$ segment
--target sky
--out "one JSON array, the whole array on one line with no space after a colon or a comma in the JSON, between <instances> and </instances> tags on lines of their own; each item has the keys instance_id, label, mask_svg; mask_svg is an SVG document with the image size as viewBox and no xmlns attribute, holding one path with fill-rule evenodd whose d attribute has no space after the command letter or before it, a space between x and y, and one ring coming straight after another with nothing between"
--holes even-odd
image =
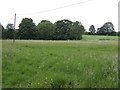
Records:
<instances>
[{"instance_id":1,"label":"sky","mask_svg":"<svg viewBox=\"0 0 120 90\"><path fill-rule=\"evenodd\" d=\"M108 22L112 22L116 31L118 31L118 1L120 0L1 0L0 3L0 22L4 27L5 28L8 23L14 23L14 15L16 12L16 28L18 28L19 24L20 24L22 19L26 17L28 18L32 18L34 23L37 25L42 20L48 20L52 22L53 23L59 20L66 19L70 20L74 22L77 21L81 22L87 31L88 31L90 26L93 25L94 25L96 29L101 27L104 23Z\"/></svg>"}]
</instances>

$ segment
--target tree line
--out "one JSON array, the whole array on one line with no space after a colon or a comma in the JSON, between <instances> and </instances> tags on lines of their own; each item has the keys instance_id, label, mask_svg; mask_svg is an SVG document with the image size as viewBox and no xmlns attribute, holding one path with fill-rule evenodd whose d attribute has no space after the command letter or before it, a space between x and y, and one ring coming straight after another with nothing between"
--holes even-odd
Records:
<instances>
[{"instance_id":1,"label":"tree line","mask_svg":"<svg viewBox=\"0 0 120 90\"><path fill-rule=\"evenodd\" d=\"M35 24L31 18L23 18L23 19L19 25L19 29L16 30L16 39L27 39L42 40L78 40L82 39L82 35L85 31L84 27L81 22L78 21L74 22L71 21L67 19L61 20L58 21L53 24L53 23L47 20L43 20L37 25L35 25ZM5 39L12 39L13 37L13 24L8 24L6 28L8 29L3 29L2 32L2 38Z\"/></svg>"},{"instance_id":2,"label":"tree line","mask_svg":"<svg viewBox=\"0 0 120 90\"><path fill-rule=\"evenodd\" d=\"M89 30L90 31L85 34L94 35L108 35L113 36L120 35L120 33L119 32L115 32L114 25L110 22L106 22L104 25L99 28L98 27L96 31L95 28L95 26L93 25L90 26Z\"/></svg>"},{"instance_id":3,"label":"tree line","mask_svg":"<svg viewBox=\"0 0 120 90\"><path fill-rule=\"evenodd\" d=\"M81 22L78 21L74 22L71 21L67 19L60 20L54 23L51 22L47 20L43 20L37 25L35 25L35 24L31 18L23 18L20 24L19 25L19 29L16 29L15 32L15 38L18 39L25 39L42 40L80 40L82 39L82 35L84 34L91 35L118 35L118 33L114 31L114 26L111 22L107 22L102 26L96 30L95 29L94 25L91 25L89 29L89 32L87 32ZM9 24L5 27L7 28L5 30L4 28L0 23L0 26L2 30L2 39L13 39L13 24Z\"/></svg>"}]
</instances>

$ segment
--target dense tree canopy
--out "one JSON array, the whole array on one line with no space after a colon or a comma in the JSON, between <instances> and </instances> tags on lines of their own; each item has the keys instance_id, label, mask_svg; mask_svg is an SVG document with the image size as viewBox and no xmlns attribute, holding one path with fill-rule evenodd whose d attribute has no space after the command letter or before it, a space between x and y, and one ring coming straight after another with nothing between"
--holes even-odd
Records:
<instances>
[{"instance_id":1,"label":"dense tree canopy","mask_svg":"<svg viewBox=\"0 0 120 90\"><path fill-rule=\"evenodd\" d=\"M14 29L13 24L10 24L10 23L6 26L7 30L13 30Z\"/></svg>"},{"instance_id":2,"label":"dense tree canopy","mask_svg":"<svg viewBox=\"0 0 120 90\"><path fill-rule=\"evenodd\" d=\"M97 34L100 35L113 35L111 34L115 33L114 26L111 22L106 22L103 26L97 29Z\"/></svg>"},{"instance_id":3,"label":"dense tree canopy","mask_svg":"<svg viewBox=\"0 0 120 90\"><path fill-rule=\"evenodd\" d=\"M54 23L53 25L50 21L46 20L42 20L37 26L37 30L38 30L37 34L37 38L40 39L50 40L54 38L54 29L55 31Z\"/></svg>"},{"instance_id":4,"label":"dense tree canopy","mask_svg":"<svg viewBox=\"0 0 120 90\"><path fill-rule=\"evenodd\" d=\"M2 38L5 39L13 39L13 24L9 24L11 23L7 24L6 29L3 28L2 33Z\"/></svg>"},{"instance_id":5,"label":"dense tree canopy","mask_svg":"<svg viewBox=\"0 0 120 90\"><path fill-rule=\"evenodd\" d=\"M82 39L82 35L85 31L85 30L84 26L79 22L77 21L72 23L70 35L70 39L74 40L78 40Z\"/></svg>"},{"instance_id":6,"label":"dense tree canopy","mask_svg":"<svg viewBox=\"0 0 120 90\"><path fill-rule=\"evenodd\" d=\"M69 38L70 36L71 27L72 23L70 20L64 19L65 20L60 20L55 23L55 39L60 40L65 40Z\"/></svg>"},{"instance_id":7,"label":"dense tree canopy","mask_svg":"<svg viewBox=\"0 0 120 90\"><path fill-rule=\"evenodd\" d=\"M37 25L35 25L35 24L31 18L23 18L20 24L19 25L19 29L16 29L16 38L19 39L29 39L46 40L80 40L82 39L82 35L84 34L97 35L95 34L100 35L120 35L120 34L115 32L114 28L114 24L113 26L112 22L106 22L104 25L97 29L97 32L95 29L94 25L91 25L89 29L89 32L86 32L84 27L81 22L78 21L74 22L71 21L67 19L60 20L54 23L51 22L47 20L43 20ZM5 30L4 28L0 23L0 27L2 31L2 38L5 39L13 39L13 24L8 24Z\"/></svg>"},{"instance_id":8,"label":"dense tree canopy","mask_svg":"<svg viewBox=\"0 0 120 90\"><path fill-rule=\"evenodd\" d=\"M82 39L82 35L85 30L81 23L77 21L75 22L69 21L71 20L63 19L65 20L60 20L55 23L55 28L56 26L55 33L55 39L60 40L65 40L69 39L74 40L78 40Z\"/></svg>"},{"instance_id":9,"label":"dense tree canopy","mask_svg":"<svg viewBox=\"0 0 120 90\"><path fill-rule=\"evenodd\" d=\"M96 30L95 29L94 25L91 25L89 29L90 35L94 35Z\"/></svg>"},{"instance_id":10,"label":"dense tree canopy","mask_svg":"<svg viewBox=\"0 0 120 90\"><path fill-rule=\"evenodd\" d=\"M19 29L18 34L20 39L36 39L36 35L37 31L35 24L34 22L33 24L33 20L30 18L23 18L22 22L19 24Z\"/></svg>"}]
</instances>

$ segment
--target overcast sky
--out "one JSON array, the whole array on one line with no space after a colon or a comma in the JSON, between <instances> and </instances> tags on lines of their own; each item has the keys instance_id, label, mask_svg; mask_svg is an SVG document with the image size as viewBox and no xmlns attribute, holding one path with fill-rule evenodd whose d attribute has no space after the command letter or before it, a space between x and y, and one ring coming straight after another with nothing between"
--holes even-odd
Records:
<instances>
[{"instance_id":1,"label":"overcast sky","mask_svg":"<svg viewBox=\"0 0 120 90\"><path fill-rule=\"evenodd\" d=\"M1 0L0 3L1 3L0 6L0 22L6 29L6 25L9 23L13 23L14 21L14 16L15 12L17 14L16 23L16 28L18 28L18 26L23 18L27 17L28 18L32 18L34 22L36 25L42 20L48 20L54 23L55 22L59 20L66 19L68 19L72 21L79 21L84 25L86 30L88 30L91 25L94 25L96 29L100 27L106 22L111 22L113 23L116 30L117 32L118 30L118 1L120 0Z\"/></svg>"}]
</instances>

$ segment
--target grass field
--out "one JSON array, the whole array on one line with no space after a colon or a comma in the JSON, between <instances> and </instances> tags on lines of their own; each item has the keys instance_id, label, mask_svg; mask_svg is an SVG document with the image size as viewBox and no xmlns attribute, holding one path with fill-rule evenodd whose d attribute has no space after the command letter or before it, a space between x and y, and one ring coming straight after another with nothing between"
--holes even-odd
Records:
<instances>
[{"instance_id":1,"label":"grass field","mask_svg":"<svg viewBox=\"0 0 120 90\"><path fill-rule=\"evenodd\" d=\"M116 36L104 36L98 35L100 36L96 35L83 35L83 40L118 40L118 37Z\"/></svg>"},{"instance_id":2,"label":"grass field","mask_svg":"<svg viewBox=\"0 0 120 90\"><path fill-rule=\"evenodd\" d=\"M3 40L2 57L2 80L3 88L117 88L118 86L118 66L117 62L118 58L118 47L117 38L113 37L108 40L102 40L105 36L101 38L96 36L94 40L87 37L88 36L83 36L83 40L73 41L53 41L31 40L16 40L15 44L12 43L12 40ZM93 38L95 36L90 37Z\"/></svg>"}]
</instances>

